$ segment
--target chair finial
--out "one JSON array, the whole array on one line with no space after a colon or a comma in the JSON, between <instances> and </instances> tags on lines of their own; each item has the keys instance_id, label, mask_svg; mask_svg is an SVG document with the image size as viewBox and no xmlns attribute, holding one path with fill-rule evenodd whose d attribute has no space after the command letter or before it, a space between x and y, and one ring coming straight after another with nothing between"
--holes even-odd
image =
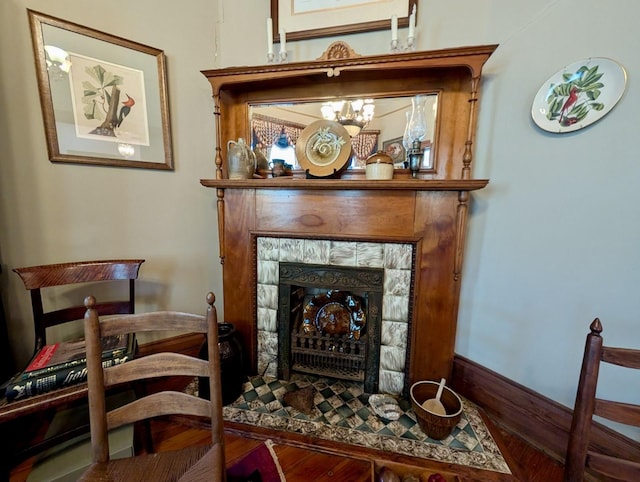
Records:
<instances>
[{"instance_id":1,"label":"chair finial","mask_svg":"<svg viewBox=\"0 0 640 482\"><path fill-rule=\"evenodd\" d=\"M94 296L90 295L88 296L86 296L84 300L84 304L87 309L91 309L95 307L96 303L96 300Z\"/></svg>"},{"instance_id":2,"label":"chair finial","mask_svg":"<svg viewBox=\"0 0 640 482\"><path fill-rule=\"evenodd\" d=\"M596 317L593 321L590 326L591 333L597 336L600 336L600 334L603 330L603 328L599 318Z\"/></svg>"},{"instance_id":3,"label":"chair finial","mask_svg":"<svg viewBox=\"0 0 640 482\"><path fill-rule=\"evenodd\" d=\"M208 293L206 297L207 304L211 306L215 303L215 296L213 292L208 292Z\"/></svg>"}]
</instances>

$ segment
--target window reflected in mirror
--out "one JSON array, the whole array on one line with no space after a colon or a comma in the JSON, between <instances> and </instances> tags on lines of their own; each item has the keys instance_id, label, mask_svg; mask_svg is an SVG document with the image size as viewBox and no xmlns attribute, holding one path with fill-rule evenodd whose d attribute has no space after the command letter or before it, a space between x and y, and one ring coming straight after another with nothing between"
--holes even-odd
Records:
<instances>
[{"instance_id":1,"label":"window reflected in mirror","mask_svg":"<svg viewBox=\"0 0 640 482\"><path fill-rule=\"evenodd\" d=\"M385 98L347 98L310 102L250 105L251 145L258 159L258 170L270 170L273 159L282 159L294 169L302 169L295 156L295 145L305 127L313 122L323 119L336 120L344 126L351 136L352 154L348 167L352 169L364 169L367 157L379 151L383 151L390 155L396 168L408 168L407 153L411 147L410 122L417 102L424 113L424 134L421 134L421 146L424 152L421 169L433 169L431 151L432 151L437 115L437 93L416 96Z\"/></svg>"}]
</instances>

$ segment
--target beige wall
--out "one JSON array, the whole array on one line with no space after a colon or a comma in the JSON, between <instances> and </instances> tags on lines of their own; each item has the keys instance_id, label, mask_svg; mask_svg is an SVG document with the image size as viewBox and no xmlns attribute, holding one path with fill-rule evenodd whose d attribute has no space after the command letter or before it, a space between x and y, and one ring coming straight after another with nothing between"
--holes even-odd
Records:
<instances>
[{"instance_id":1,"label":"beige wall","mask_svg":"<svg viewBox=\"0 0 640 482\"><path fill-rule=\"evenodd\" d=\"M217 256L217 227L214 191L200 186L199 179L214 177L213 105L210 87L200 70L211 67L215 61L216 2L195 0L179 6L172 2L114 0L107 3L76 1L26 1L8 0L1 3L0 132L2 155L0 162L0 241L3 295L14 356L21 365L29 355L33 341L29 298L17 276L10 271L14 267L98 258L139 257L148 260L142 265L138 287L138 312L164 308L200 312L204 311L206 291L215 290L222 304L221 269ZM26 7L164 50L167 57L170 107L174 150L175 172L52 163L48 160L34 68Z\"/></svg>"},{"instance_id":2,"label":"beige wall","mask_svg":"<svg viewBox=\"0 0 640 482\"><path fill-rule=\"evenodd\" d=\"M173 2L114 0L99 10L96 2L73 0L5 0L0 3L0 137L2 141L0 225L3 294L16 358L24 358L32 342L27 298L10 269L22 265L109 256L143 256L148 260L142 268L141 308L201 309L203 291L212 288L220 294L221 272L218 262L213 191L199 187L198 179L214 176L212 103L209 88L199 71L208 68L265 63L268 1L236 0ZM420 50L495 43L501 44L485 67L474 163L474 177L491 179L489 187L474 194L456 348L459 353L561 403L572 406L584 339L591 319L601 317L608 340L639 345L637 289L640 284L640 211L636 193L640 178L637 152L640 62L636 21L640 8L636 0L601 2L594 0L427 0L421 0L418 15L418 46ZM177 171L164 172L52 164L47 160L25 6L166 50ZM563 66L590 56L610 57L625 65L629 79L627 91L617 107L600 122L575 133L560 135L540 131L530 119L532 98L545 80ZM389 32L339 36L362 55L388 52ZM316 59L335 38L288 43L292 60ZM603 389L638 398L624 374Z\"/></svg>"}]
</instances>

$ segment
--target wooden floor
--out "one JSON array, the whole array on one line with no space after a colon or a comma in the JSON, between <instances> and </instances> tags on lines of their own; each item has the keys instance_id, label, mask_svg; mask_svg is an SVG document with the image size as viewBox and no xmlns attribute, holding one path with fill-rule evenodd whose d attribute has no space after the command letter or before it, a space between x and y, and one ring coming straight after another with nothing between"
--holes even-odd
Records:
<instances>
[{"instance_id":1,"label":"wooden floor","mask_svg":"<svg viewBox=\"0 0 640 482\"><path fill-rule=\"evenodd\" d=\"M522 482L561 482L563 467L551 458L523 441L522 439L496 427L490 420L485 419L516 479ZM311 449L308 444L318 441L303 441L291 439L276 441L276 452L281 465L297 475L287 478L288 482L304 481L359 482L357 477L340 478L332 471L334 458L326 453L331 451L331 444L327 443L318 450ZM152 421L152 434L155 451L166 451L197 444L206 445L210 443L210 431L192 424L186 425L175 420L163 419ZM241 433L230 424L226 433L226 458L228 466L259 445L266 438L274 438L273 432L259 433ZM29 459L16 467L11 472L10 482L22 482L27 480L33 460ZM377 452L369 453L354 450L349 455L349 448L338 453L334 448L334 454L352 456L357 459L371 461L377 466L380 458ZM406 467L409 472L415 473L416 464L421 467L429 462L411 458L416 463L412 466L406 463L406 456L400 459L391 455L385 459L399 462L400 469ZM163 381L156 387L148 387L152 389L183 389L185 386L169 386ZM468 482L478 479L467 476L463 481ZM426 481L426 477L422 477L421 482Z\"/></svg>"},{"instance_id":2,"label":"wooden floor","mask_svg":"<svg viewBox=\"0 0 640 482\"><path fill-rule=\"evenodd\" d=\"M514 475L523 482L562 482L562 466L541 452L527 444L520 438L498 429L498 435ZM337 477L332 456L328 454L290 445L276 445L276 453L281 464L293 477L288 477L288 482L305 481L333 481L341 480L352 482L364 481L369 479L354 475L347 478ZM153 422L152 427L154 446L157 451L173 450L187 445L208 444L210 440L210 432L203 428L188 426L169 420L158 420ZM226 433L226 456L228 467L263 442L258 438L252 438L235 433ZM12 471L10 482L19 482L26 481L30 468L31 461L27 461Z\"/></svg>"}]
</instances>

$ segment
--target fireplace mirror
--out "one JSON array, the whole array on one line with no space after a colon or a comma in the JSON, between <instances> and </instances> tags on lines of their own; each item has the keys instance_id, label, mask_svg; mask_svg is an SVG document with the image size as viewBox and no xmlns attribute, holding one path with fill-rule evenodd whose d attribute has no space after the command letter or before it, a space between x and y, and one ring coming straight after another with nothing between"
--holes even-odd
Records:
<instances>
[{"instance_id":1,"label":"fireplace mirror","mask_svg":"<svg viewBox=\"0 0 640 482\"><path fill-rule=\"evenodd\" d=\"M275 159L283 159L295 169L301 169L295 154L296 141L305 127L315 121L323 119L337 120L345 125L352 136L353 152L347 168L360 169L365 168L366 158L380 150L390 155L397 168L405 167L407 144L405 137L405 130L410 118L414 96L382 97L376 98L364 96L342 98L330 97L319 100L259 103L249 104L249 121L251 128L251 146L266 166ZM431 151L434 145L438 98L436 93L415 95L423 108L426 131L422 140L425 151L421 169L432 169Z\"/></svg>"},{"instance_id":2,"label":"fireplace mirror","mask_svg":"<svg viewBox=\"0 0 640 482\"><path fill-rule=\"evenodd\" d=\"M406 115L411 100L418 96L426 97L427 131L420 147L428 152L416 173L406 169L396 169L393 180L438 180L469 179L471 174L472 148L475 131L476 105L481 67L495 46L484 46L424 52L362 56L355 53L342 56L347 46L342 42L337 50L330 46L323 56L313 61L226 68L202 71L212 86L216 119L216 179L229 179L227 160L227 143L241 137L259 149L258 160L268 165L267 151L279 142L281 133L284 147L292 154L297 130L322 116L322 103L334 100L350 101L372 99L375 105L373 119L362 131L380 131L377 140L369 141L369 150L359 146L362 134L356 143L357 159L351 162L351 167L362 167L368 154L377 149L393 152L398 168L405 149L401 142L407 122ZM363 180L364 169L347 169L341 176L344 180ZM265 122L254 140L255 123L261 119ZM292 171L299 179L305 176L301 169ZM299 124L289 129L285 124ZM295 165L295 159L291 159L289 164Z\"/></svg>"}]
</instances>

